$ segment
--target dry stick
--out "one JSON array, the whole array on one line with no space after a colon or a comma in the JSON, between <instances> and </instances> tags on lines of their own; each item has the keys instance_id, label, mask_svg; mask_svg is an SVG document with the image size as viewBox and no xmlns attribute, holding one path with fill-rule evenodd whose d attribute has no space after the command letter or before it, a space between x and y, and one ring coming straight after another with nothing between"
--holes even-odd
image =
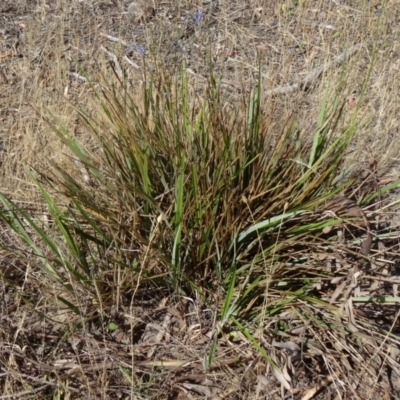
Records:
<instances>
[{"instance_id":1,"label":"dry stick","mask_svg":"<svg viewBox=\"0 0 400 400\"><path fill-rule=\"evenodd\" d=\"M103 34L105 33L100 33L100 37L101 36L109 40L109 41L121 43L123 46L127 46L129 44L123 40L119 38L111 36L112 35Z\"/></svg>"},{"instance_id":2,"label":"dry stick","mask_svg":"<svg viewBox=\"0 0 400 400\"><path fill-rule=\"evenodd\" d=\"M73 72L69 72L69 75L83 82L87 82L87 79L83 76L77 73Z\"/></svg>"},{"instance_id":3,"label":"dry stick","mask_svg":"<svg viewBox=\"0 0 400 400\"><path fill-rule=\"evenodd\" d=\"M308 88L312 82L316 79L325 71L331 68L341 65L344 61L350 57L362 48L365 45L361 43L351 47L347 50L343 52L327 64L316 68L309 73L301 82L290 85L281 86L266 92L266 95L269 96L280 94L285 94L293 92L297 90L304 89Z\"/></svg>"},{"instance_id":4,"label":"dry stick","mask_svg":"<svg viewBox=\"0 0 400 400\"><path fill-rule=\"evenodd\" d=\"M140 69L139 65L135 63L130 59L129 58L129 57L125 55L124 58L125 61L135 69L139 70Z\"/></svg>"}]
</instances>

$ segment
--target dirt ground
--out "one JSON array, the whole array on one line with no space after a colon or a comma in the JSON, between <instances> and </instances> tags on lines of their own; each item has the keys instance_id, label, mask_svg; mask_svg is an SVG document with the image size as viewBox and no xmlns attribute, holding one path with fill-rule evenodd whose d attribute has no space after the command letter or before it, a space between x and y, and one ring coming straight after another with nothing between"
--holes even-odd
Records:
<instances>
[{"instance_id":1,"label":"dirt ground","mask_svg":"<svg viewBox=\"0 0 400 400\"><path fill-rule=\"evenodd\" d=\"M26 209L41 212L40 197L24 170L26 164L45 171L50 160L64 160L68 169L69 158L43 117L52 114L85 141L90 142L81 129L74 106L86 108L92 93L86 75L96 84L101 74L111 79L113 68L139 94L144 77L162 71L167 74L175 74L186 68L192 86L200 92L211 68L222 84L227 106L233 108L255 86L261 68L263 95L267 103L273 103L276 115L273 124L283 125L294 113L301 130L313 132L324 97L333 97L339 81L344 87L346 105L344 123L353 117L355 109L359 108L357 118L363 123L348 155L348 162L368 166L373 158L380 174L395 179L399 177L400 121L400 90L398 77L400 72L400 2L395 0L381 1L295 0L202 1L198 0L148 1L146 6L125 1L99 0L1 0L0 5L0 137L1 191L11 197ZM14 398L11 393L28 394L37 389L37 398L93 398L182 399L187 398L282 399L280 385L257 381L245 365L239 370L230 369L230 348L222 356L226 363L215 374L213 384L205 384L197 355L205 346L203 342L191 342L185 355L180 348L175 358L197 360L190 366L173 365L163 370L154 365L152 373L165 375L164 383L155 390L145 360L137 367L143 369L144 382L149 386L148 395L132 395L129 369L112 365L116 357L128 365L133 358L151 359L151 334L143 327L141 343L131 355L128 334L116 338L109 332L106 341L98 326L85 335L63 342L56 332L61 320L53 320L54 327L39 312L48 306L48 294L35 275L26 281L26 267L13 263L8 254L0 253L2 271L14 280L14 286L0 284L0 350L0 379L5 398ZM339 399L336 388L326 382L314 399ZM58 389L59 397L55 397L54 386L45 376L50 371L57 372L66 386ZM314 385L303 370L298 378L299 386L310 389ZM36 291L29 306L21 306L24 291L30 289ZM163 322L158 312L145 318ZM224 392L212 391L215 381L224 388ZM305 393L298 390L291 398L302 399ZM353 399L354 393L342 393L342 399ZM109 363L104 365L102 354L109 352ZM381 398L392 398L389 389ZM368 393L360 393L359 398L370 398ZM258 364L253 360L249 365L255 370ZM211 317L203 310L204 321ZM243 348L243 362L248 357ZM309 75L323 67L319 74ZM20 371L11 376L11 369Z\"/></svg>"}]
</instances>

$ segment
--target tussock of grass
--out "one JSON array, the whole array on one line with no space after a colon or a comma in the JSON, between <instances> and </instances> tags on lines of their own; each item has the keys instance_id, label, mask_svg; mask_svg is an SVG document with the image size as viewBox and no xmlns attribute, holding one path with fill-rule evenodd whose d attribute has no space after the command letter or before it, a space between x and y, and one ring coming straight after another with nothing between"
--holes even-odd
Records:
<instances>
[{"instance_id":1,"label":"tussock of grass","mask_svg":"<svg viewBox=\"0 0 400 400\"><path fill-rule=\"evenodd\" d=\"M138 312L135 305L146 299L164 297L170 313L182 322L180 330L186 330L191 321L180 310L192 302L191 312L197 312L202 334L207 334L209 345L178 356L168 353L169 358L181 357L187 361L202 359L206 371L218 370L226 345L238 371L241 357L261 372L242 372L247 385L262 376L272 374L284 390L291 390L295 372L303 359L306 367L333 378L355 394L354 372L359 376L358 385L385 366L397 369L395 360L386 356L376 361L378 343L397 344L396 339L387 328L378 326L369 318L355 314L350 292L340 285L348 279L351 290L359 287L357 271L367 267L370 259L359 254L359 243L367 231L352 228L356 223L354 216L334 214L328 205L341 194L357 193L356 171L343 175L343 160L358 126L353 122L344 129L339 128L343 109L340 93L323 104L314 132L302 132L296 126L296 115L279 131L271 124L269 104L261 101L261 83L234 113L224 106L223 93L212 73L204 95L197 94L183 69L178 79L154 74L146 83L139 99L118 79L94 88L97 109L91 114L79 109L80 118L97 144L91 149L85 147L74 134L53 119L50 123L74 161L76 169L73 173L54 161L50 172L30 171L31 177L41 192L51 217L47 224L40 221L1 194L3 210L0 216L24 242L23 252L3 243L17 257L51 278L57 288L55 297L71 311L68 326L74 332L91 323L109 331L137 330L139 325L128 320ZM132 356L131 387L135 393L144 393L164 379L154 371L150 373L154 384L141 382L142 374L134 368L136 361L150 366L167 356L158 349L147 358ZM360 201L361 205L382 196L398 183L372 188ZM191 346L189 334L185 339L171 331L171 347ZM344 224L348 230L341 242L336 234ZM214 318L211 325L201 317L206 310ZM231 346L240 342L237 353Z\"/></svg>"}]
</instances>

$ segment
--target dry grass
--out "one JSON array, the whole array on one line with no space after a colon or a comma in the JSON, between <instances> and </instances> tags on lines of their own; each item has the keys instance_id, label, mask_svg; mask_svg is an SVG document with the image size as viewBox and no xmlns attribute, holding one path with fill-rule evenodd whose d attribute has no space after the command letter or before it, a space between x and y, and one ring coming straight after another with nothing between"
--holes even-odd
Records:
<instances>
[{"instance_id":1,"label":"dry grass","mask_svg":"<svg viewBox=\"0 0 400 400\"><path fill-rule=\"evenodd\" d=\"M357 44L363 45L343 66L329 68L305 89L263 99L271 131L280 131L294 115L305 140L313 134L324 97L333 96L339 85L344 97L349 96L338 130L355 118L363 123L353 140L345 161L349 165L355 163L359 172L374 167L381 179L398 179L400 89L397 77L400 63L399 32L400 4L393 0L374 5L369 1L223 1L217 2L182 0L174 2L154 1L155 14L127 13L129 2L104 0L13 1L3 0L0 5L0 147L2 158L1 190L24 209L43 219L47 211L38 190L26 173L25 166L30 165L41 171L49 171L49 160L61 163L66 171L79 176L80 172L70 153L45 121L50 112L95 153L100 150L80 121L75 106L97 116L98 110L92 107L93 91L84 78L84 70L97 88L102 75L113 81L112 67L123 70L124 78L139 102L146 76L160 72L172 76L180 71L184 59L192 91L200 97L206 94L210 62L217 79L221 79L224 109L235 113L257 81L260 58L263 94L278 87L300 82L311 72ZM272 359L291 375L293 398L348 399L397 398L400 382L396 373L398 358L398 312L396 306L376 304L363 308L358 316L365 323L358 333L361 341L369 324L376 337L365 345L365 354L350 346L345 331L342 337L332 339L329 329L316 332L302 363L291 366L298 348L282 350L283 342L288 346L309 340L310 331L295 331L279 342L268 330L276 321L255 319L259 327L249 339L241 331L221 332L212 367L205 369L216 329L216 315L204 299L172 297L161 289L148 298L145 290L138 290L134 305L132 293L120 297L123 304L113 304L114 292L106 299L103 323L80 320L56 298L59 288L45 274L4 251L0 264L4 277L0 285L1 315L0 398L28 397L43 398L130 398L145 399L228 398L283 398L285 377L270 378L270 365L255 352L252 337L265 348ZM393 249L376 248L376 259L382 253L391 263L381 269L380 282L375 274L368 293L397 294L396 236L391 242ZM281 307L281 324L290 326L293 320L325 319L325 310L315 303L316 314L311 315L300 299L294 306ZM379 220L389 219L394 230L399 223L396 207L379 212ZM82 290L79 307L91 308L93 299ZM20 245L5 227L3 233L11 245ZM216 305L225 303L218 292L214 295ZM379 315L379 329L370 322ZM320 262L317 256L311 262Z\"/></svg>"}]
</instances>

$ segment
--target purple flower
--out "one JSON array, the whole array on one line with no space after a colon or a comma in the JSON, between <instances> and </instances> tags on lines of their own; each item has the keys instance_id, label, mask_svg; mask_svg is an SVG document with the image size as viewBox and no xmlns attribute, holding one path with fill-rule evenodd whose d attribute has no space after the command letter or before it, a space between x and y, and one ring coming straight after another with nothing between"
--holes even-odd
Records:
<instances>
[{"instance_id":1,"label":"purple flower","mask_svg":"<svg viewBox=\"0 0 400 400\"><path fill-rule=\"evenodd\" d=\"M203 18L204 14L204 12L203 12L199 10L199 11L196 12L195 19L196 23L199 23L202 18Z\"/></svg>"},{"instance_id":2,"label":"purple flower","mask_svg":"<svg viewBox=\"0 0 400 400\"><path fill-rule=\"evenodd\" d=\"M143 46L139 45L136 46L136 50L141 56L145 56L146 54L146 50Z\"/></svg>"}]
</instances>

